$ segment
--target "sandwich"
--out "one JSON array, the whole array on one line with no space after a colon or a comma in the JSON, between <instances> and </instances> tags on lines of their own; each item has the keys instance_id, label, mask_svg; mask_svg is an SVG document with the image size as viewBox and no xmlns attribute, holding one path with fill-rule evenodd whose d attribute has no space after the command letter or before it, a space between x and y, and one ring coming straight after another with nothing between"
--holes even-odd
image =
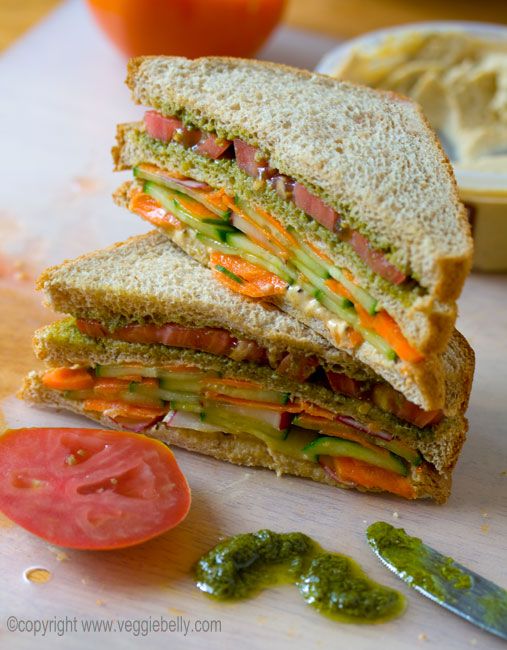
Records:
<instances>
[{"instance_id":1,"label":"sandwich","mask_svg":"<svg viewBox=\"0 0 507 650\"><path fill-rule=\"evenodd\" d=\"M241 296L216 281L213 271L192 259L160 232L154 231L46 270L37 282L50 307L69 316L36 332L34 340L35 353L50 367L47 371L29 373L21 393L28 402L68 409L110 426L141 431L186 449L242 465L264 467L342 487L389 492L408 498L430 498L443 503L450 493L451 474L465 438L467 423L465 417L474 366L473 351L456 330L440 360L445 370L445 397L441 409L429 410L423 395L417 405L368 367L275 306Z\"/></svg>"},{"instance_id":2,"label":"sandwich","mask_svg":"<svg viewBox=\"0 0 507 650\"><path fill-rule=\"evenodd\" d=\"M135 101L147 108L142 122L119 125L113 155L117 170L132 170L133 176L114 193L116 202L153 224L194 259L211 268L215 279L236 293L273 304L312 329L328 342L405 394L409 400L432 409L444 408L446 387L445 351L454 334L456 302L471 264L472 241L464 207L459 201L450 163L417 104L393 93L381 92L277 64L226 58L143 57L130 60L127 81Z\"/></svg>"}]
</instances>

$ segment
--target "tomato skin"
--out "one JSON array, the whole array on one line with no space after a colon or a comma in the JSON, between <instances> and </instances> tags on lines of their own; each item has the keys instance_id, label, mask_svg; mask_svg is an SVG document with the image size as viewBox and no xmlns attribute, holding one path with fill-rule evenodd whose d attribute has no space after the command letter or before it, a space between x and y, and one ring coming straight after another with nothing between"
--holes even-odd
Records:
<instances>
[{"instance_id":1,"label":"tomato skin","mask_svg":"<svg viewBox=\"0 0 507 650\"><path fill-rule=\"evenodd\" d=\"M187 515L191 500L188 484L170 449L161 442L139 434L109 430L60 428L26 428L6 431L0 438L0 510L9 518L30 532L56 545L85 550L103 550L126 547L146 541L178 525Z\"/></svg>"},{"instance_id":2,"label":"tomato skin","mask_svg":"<svg viewBox=\"0 0 507 650\"><path fill-rule=\"evenodd\" d=\"M148 3L144 0L87 0L90 9L100 27L123 53L129 56L152 55L178 55L192 58L200 56L220 55L246 57L251 56L259 49L280 20L287 0L152 0Z\"/></svg>"}]
</instances>

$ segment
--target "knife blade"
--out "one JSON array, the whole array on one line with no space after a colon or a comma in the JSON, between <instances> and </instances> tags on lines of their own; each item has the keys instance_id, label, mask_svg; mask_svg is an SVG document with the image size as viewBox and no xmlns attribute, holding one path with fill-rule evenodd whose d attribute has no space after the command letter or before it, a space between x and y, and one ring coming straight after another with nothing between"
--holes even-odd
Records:
<instances>
[{"instance_id":1,"label":"knife blade","mask_svg":"<svg viewBox=\"0 0 507 650\"><path fill-rule=\"evenodd\" d=\"M473 624L507 641L507 591L494 583L423 543L421 539L409 536L403 528L397 528L385 522L376 522L367 528L367 540L374 552L384 565L417 591L443 607Z\"/></svg>"}]
</instances>

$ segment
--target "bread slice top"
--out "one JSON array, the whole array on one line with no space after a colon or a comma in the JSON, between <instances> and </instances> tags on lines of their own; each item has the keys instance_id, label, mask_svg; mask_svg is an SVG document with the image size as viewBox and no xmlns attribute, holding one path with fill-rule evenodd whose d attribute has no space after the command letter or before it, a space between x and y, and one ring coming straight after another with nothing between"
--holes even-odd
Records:
<instances>
[{"instance_id":1,"label":"bread slice top","mask_svg":"<svg viewBox=\"0 0 507 650\"><path fill-rule=\"evenodd\" d=\"M196 126L230 139L236 137L261 148L273 167L303 183L341 213L345 222L365 235L374 246L385 250L400 267L409 269L420 284L443 300L456 299L471 265L472 241L464 207L459 200L451 165L419 106L407 98L335 80L325 76L276 64L257 61L217 57L190 60L179 57L141 57L129 61L127 83L136 102L152 107L166 115L178 115Z\"/></svg>"},{"instance_id":2,"label":"bread slice top","mask_svg":"<svg viewBox=\"0 0 507 650\"><path fill-rule=\"evenodd\" d=\"M370 368L332 345L321 336L295 319L274 307L238 295L216 281L211 271L184 253L163 234L154 231L47 269L38 280L36 288L44 290L50 306L58 312L71 314L77 317L95 319L114 326L115 322L141 322L147 319L162 324L173 322L196 327L223 327L238 337L254 339L269 350L290 351L316 355L326 365L360 379L373 378L379 379ZM445 399L428 405L422 397L416 402L427 410L442 408L448 416L466 410L474 366L473 352L463 337L455 330L445 352L440 355L444 372ZM406 378L407 390L414 390Z\"/></svg>"},{"instance_id":3,"label":"bread slice top","mask_svg":"<svg viewBox=\"0 0 507 650\"><path fill-rule=\"evenodd\" d=\"M175 323L191 327L214 327L226 329L238 338L254 340L276 355L288 350L317 356L332 365L339 366L358 379L375 378L375 373L365 365L352 359L350 355L330 345L318 334L274 306L241 296L228 289L214 279L212 271L189 256L160 232L152 231L145 235L133 237L128 240L46 269L37 280L36 288L45 292L49 307L58 312L99 321L114 328L122 324L148 321L160 325Z\"/></svg>"}]
</instances>

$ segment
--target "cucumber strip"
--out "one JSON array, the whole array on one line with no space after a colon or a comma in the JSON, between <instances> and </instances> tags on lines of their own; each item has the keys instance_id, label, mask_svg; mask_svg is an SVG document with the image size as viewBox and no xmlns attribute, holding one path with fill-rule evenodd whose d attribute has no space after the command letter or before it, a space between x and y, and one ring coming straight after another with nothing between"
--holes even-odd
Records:
<instances>
[{"instance_id":1,"label":"cucumber strip","mask_svg":"<svg viewBox=\"0 0 507 650\"><path fill-rule=\"evenodd\" d=\"M315 269L316 274L319 267L321 277L332 277L346 287L357 301L372 315L376 313L378 301L375 299L363 289L348 279L340 269L322 260L303 240L292 226L288 226L288 230L297 240L300 248L294 250L294 254L301 259L304 264L311 269ZM311 259L311 263L307 262Z\"/></svg>"},{"instance_id":2,"label":"cucumber strip","mask_svg":"<svg viewBox=\"0 0 507 650\"><path fill-rule=\"evenodd\" d=\"M293 243L288 240L283 234L283 233L274 226L260 214L242 198L235 196L235 204L255 222L270 233L275 241L281 246L289 249L293 248Z\"/></svg>"},{"instance_id":3,"label":"cucumber strip","mask_svg":"<svg viewBox=\"0 0 507 650\"><path fill-rule=\"evenodd\" d=\"M359 333L367 341L389 360L393 361L397 359L396 353L390 345L379 335L372 330L361 326L357 313L351 308L341 308L336 303L331 301L320 289L316 291L312 286L300 281L300 286L311 296L318 300L324 307L344 320Z\"/></svg>"},{"instance_id":4,"label":"cucumber strip","mask_svg":"<svg viewBox=\"0 0 507 650\"><path fill-rule=\"evenodd\" d=\"M129 386L129 390L119 393L119 399L125 402L141 406L154 407L159 407L159 408L164 406L163 402L161 398L155 394L151 395L138 392L131 392Z\"/></svg>"},{"instance_id":5,"label":"cucumber strip","mask_svg":"<svg viewBox=\"0 0 507 650\"><path fill-rule=\"evenodd\" d=\"M245 235L239 231L226 234L226 240L227 244L233 247L239 252L240 256L256 264L277 275L286 282L290 282L294 280L294 276L289 272L285 263L275 256L253 242Z\"/></svg>"},{"instance_id":6,"label":"cucumber strip","mask_svg":"<svg viewBox=\"0 0 507 650\"><path fill-rule=\"evenodd\" d=\"M196 401L181 401L177 399L170 401L170 408L175 411L182 411L194 413L201 413L202 409L200 402Z\"/></svg>"},{"instance_id":7,"label":"cucumber strip","mask_svg":"<svg viewBox=\"0 0 507 650\"><path fill-rule=\"evenodd\" d=\"M308 294L316 299L327 309L332 313L337 315L355 329L359 329L359 318L353 307L343 307L336 301L329 298L327 294L320 289L316 289L303 281L300 281L299 284Z\"/></svg>"},{"instance_id":8,"label":"cucumber strip","mask_svg":"<svg viewBox=\"0 0 507 650\"><path fill-rule=\"evenodd\" d=\"M332 437L323 436L318 438L303 448L303 451L309 460L318 461L318 457L322 455L338 457L349 457L366 462L370 464L396 473L403 476L407 475L407 468L400 458L391 453L377 453L354 442Z\"/></svg>"},{"instance_id":9,"label":"cucumber strip","mask_svg":"<svg viewBox=\"0 0 507 650\"><path fill-rule=\"evenodd\" d=\"M175 400L193 402L199 402L199 395L194 393L185 392L184 390L168 390L155 386L148 386L134 382L129 384L129 389L128 394L135 396L147 397L147 399L169 401Z\"/></svg>"},{"instance_id":10,"label":"cucumber strip","mask_svg":"<svg viewBox=\"0 0 507 650\"><path fill-rule=\"evenodd\" d=\"M352 295L370 315L374 315L377 311L378 301L369 294L363 289L348 279L344 273L339 269L335 267L329 266L328 269L331 276L346 287Z\"/></svg>"},{"instance_id":11,"label":"cucumber strip","mask_svg":"<svg viewBox=\"0 0 507 650\"><path fill-rule=\"evenodd\" d=\"M158 375L158 370L154 367L130 366L114 366L98 365L94 368L96 377L119 377L137 375L150 378L156 378Z\"/></svg>"},{"instance_id":12,"label":"cucumber strip","mask_svg":"<svg viewBox=\"0 0 507 650\"><path fill-rule=\"evenodd\" d=\"M171 181L162 173L151 172L136 166L133 170L134 177L153 182L185 195L190 198L199 202L222 219L229 220L231 212L231 209L222 210L212 203L207 200L205 194L176 182Z\"/></svg>"},{"instance_id":13,"label":"cucumber strip","mask_svg":"<svg viewBox=\"0 0 507 650\"><path fill-rule=\"evenodd\" d=\"M228 225L225 221L223 225L216 226L206 223L190 214L177 200L178 196L175 192L160 186L150 181L146 181L144 185L144 191L158 201L166 210L170 212L188 226L196 231L204 234L213 239L220 241L225 241L227 233L236 231L233 226Z\"/></svg>"},{"instance_id":14,"label":"cucumber strip","mask_svg":"<svg viewBox=\"0 0 507 650\"><path fill-rule=\"evenodd\" d=\"M225 243L219 242L210 238L205 235L201 233L197 233L196 237L203 245L216 251L231 255L237 255L238 253L237 249L234 248Z\"/></svg>"},{"instance_id":15,"label":"cucumber strip","mask_svg":"<svg viewBox=\"0 0 507 650\"><path fill-rule=\"evenodd\" d=\"M260 435L283 440L287 435L287 431L275 429L267 424L245 416L240 416L236 414L232 414L228 417L226 411L218 407L207 407L202 411L201 418L203 421L221 428L226 432L235 433L249 433L253 435Z\"/></svg>"},{"instance_id":16,"label":"cucumber strip","mask_svg":"<svg viewBox=\"0 0 507 650\"><path fill-rule=\"evenodd\" d=\"M160 377L159 386L161 389L171 391L195 393L199 393L201 389L201 380L207 375L204 373L182 373L184 372L176 373L177 372L164 375Z\"/></svg>"},{"instance_id":17,"label":"cucumber strip","mask_svg":"<svg viewBox=\"0 0 507 650\"><path fill-rule=\"evenodd\" d=\"M293 263L298 269L314 287L319 289L328 299L337 304L339 308L347 309L352 307L352 303L346 298L337 294L333 291L325 284L325 280L315 274L298 260L294 260Z\"/></svg>"},{"instance_id":18,"label":"cucumber strip","mask_svg":"<svg viewBox=\"0 0 507 650\"><path fill-rule=\"evenodd\" d=\"M387 441L376 437L374 438L370 438L370 441L378 445L387 449L398 456L402 457L414 466L419 466L422 462L422 455L416 450L409 447L401 441L395 440Z\"/></svg>"}]
</instances>

